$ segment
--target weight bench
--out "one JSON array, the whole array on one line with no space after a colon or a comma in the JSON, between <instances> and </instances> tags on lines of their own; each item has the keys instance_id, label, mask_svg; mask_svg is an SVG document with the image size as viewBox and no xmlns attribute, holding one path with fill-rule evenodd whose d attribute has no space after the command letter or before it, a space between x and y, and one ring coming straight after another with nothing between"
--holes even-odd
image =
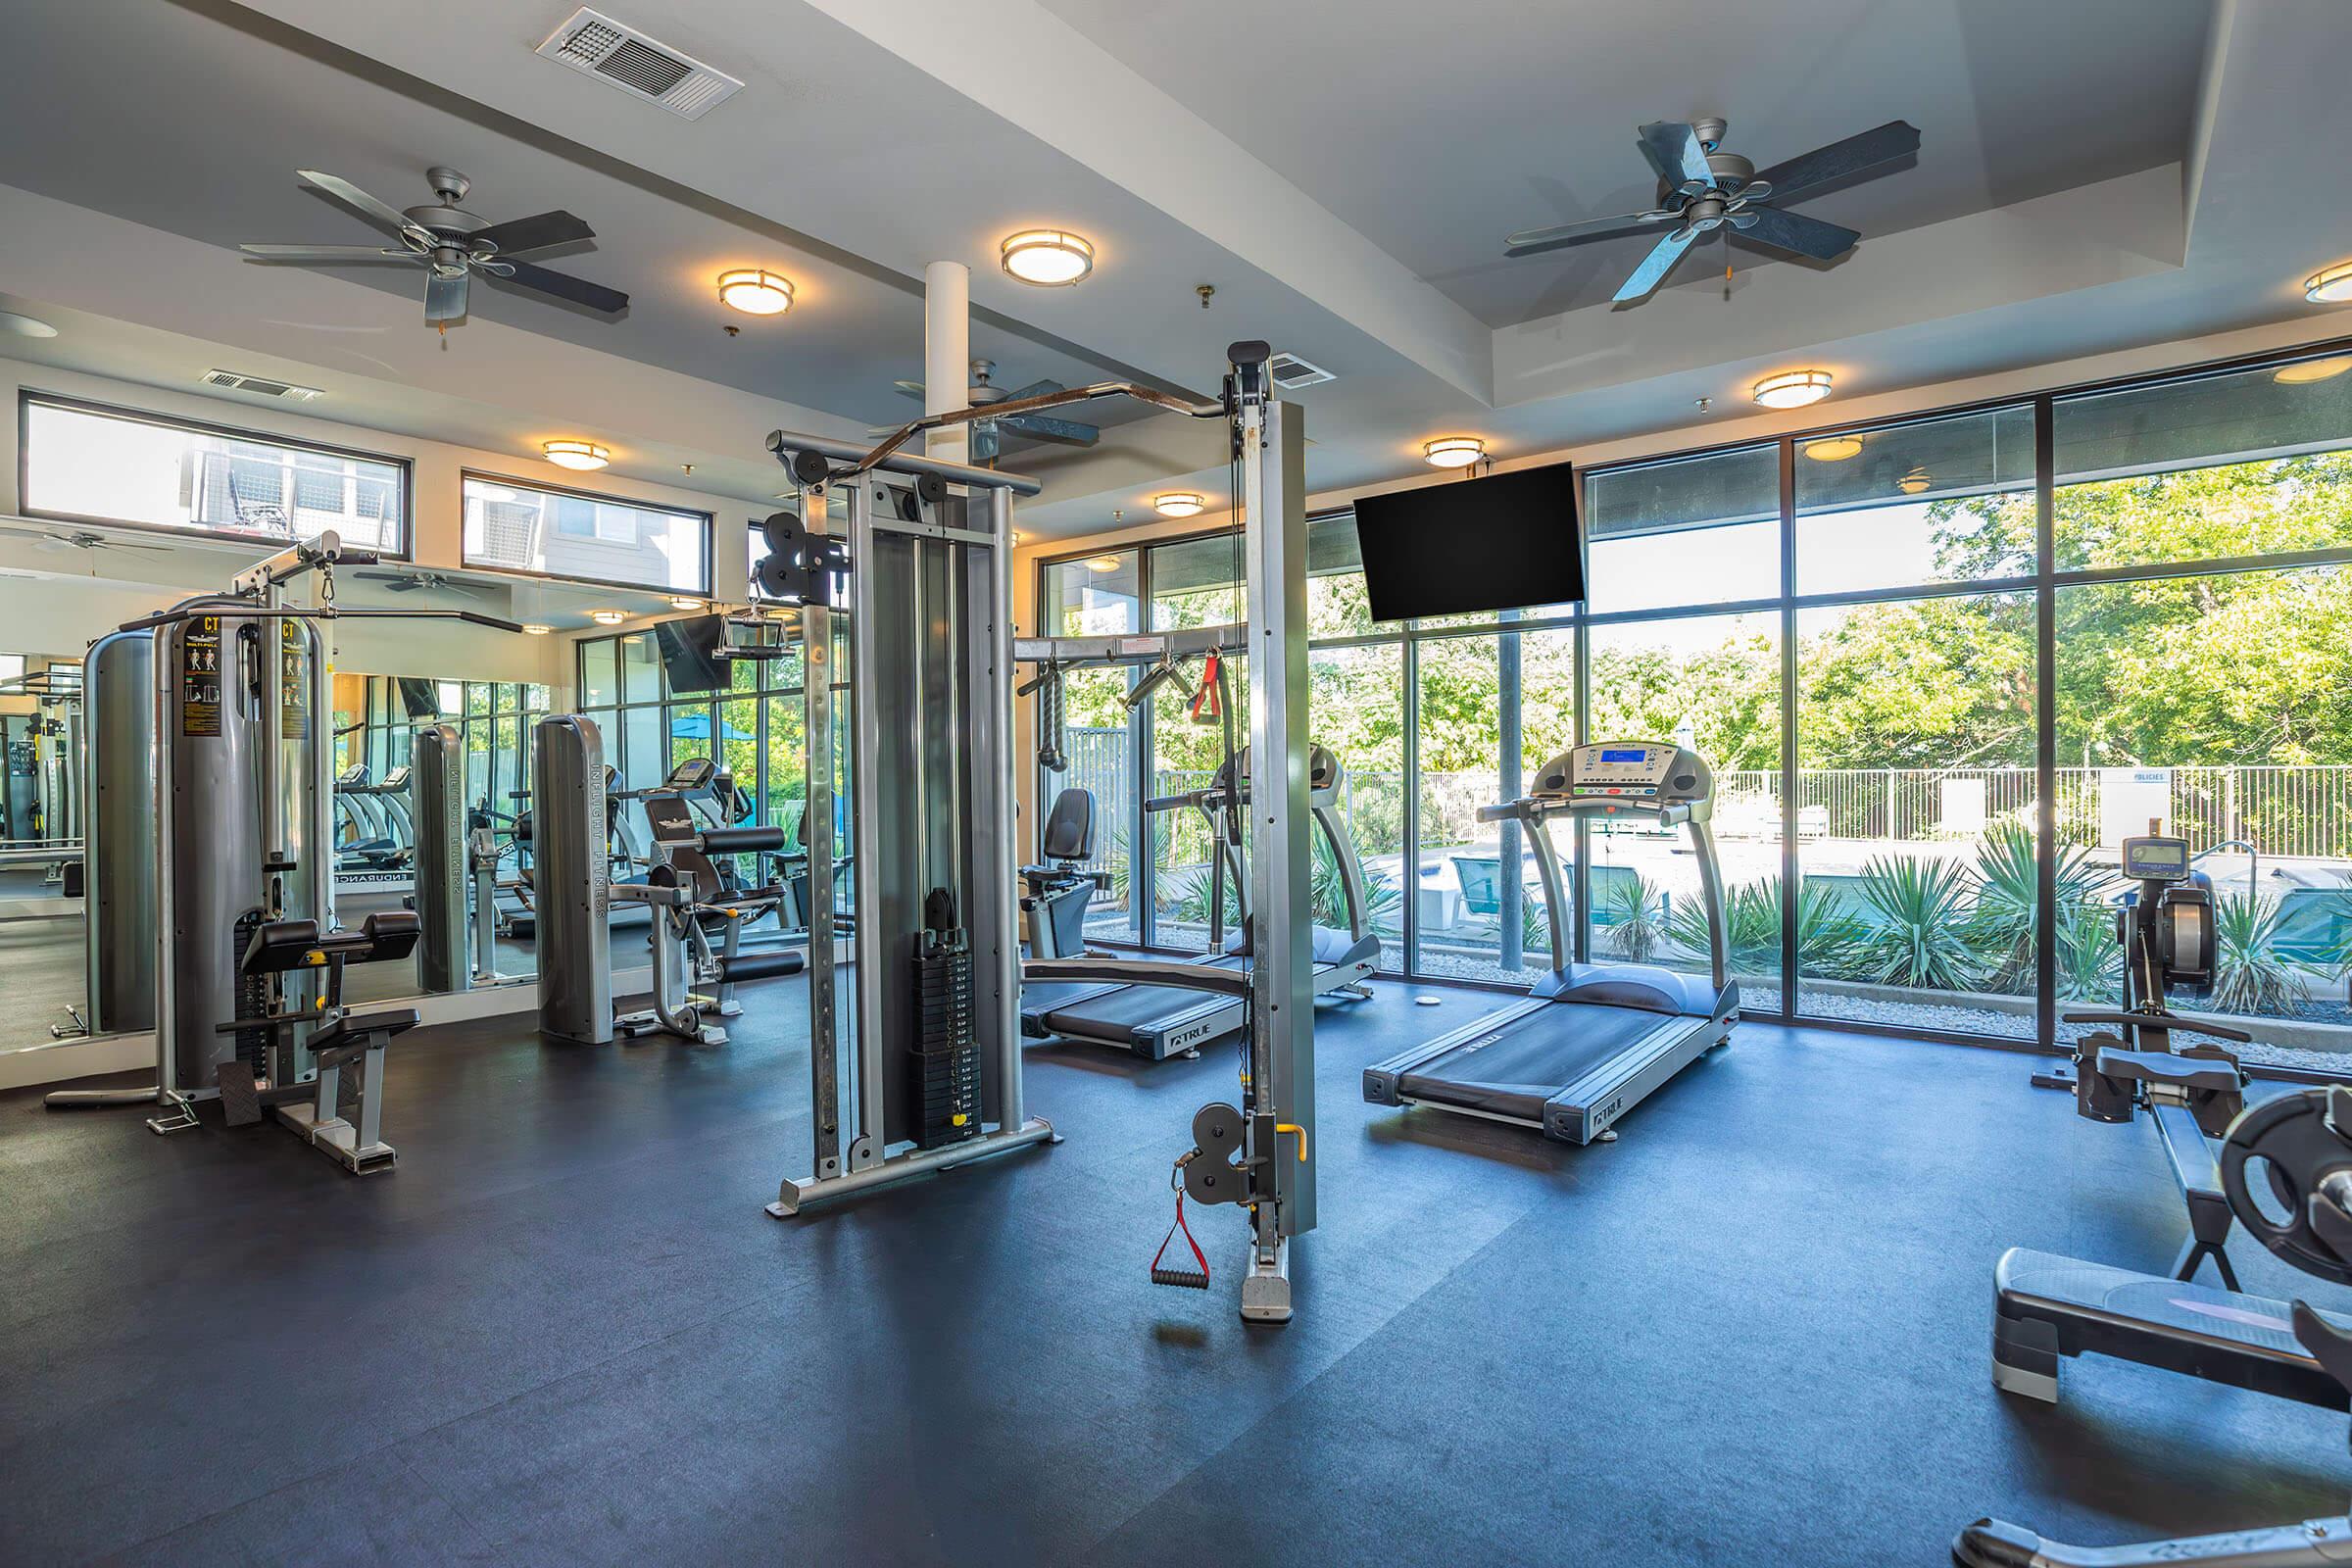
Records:
<instances>
[{"instance_id":1,"label":"weight bench","mask_svg":"<svg viewBox=\"0 0 2352 1568\"><path fill-rule=\"evenodd\" d=\"M255 1060L242 1055L217 1066L216 1083L228 1126L260 1122L265 1109L274 1109L280 1121L358 1175L392 1168L396 1152L379 1137L385 1051L393 1037L418 1025L419 1013L409 1006L351 1013L341 1004L342 975L347 963L398 960L412 953L419 936L418 917L414 910L396 909L370 914L360 928L321 935L315 919L301 918L263 922L253 930L240 963L244 974L260 974L322 968L326 973L325 995L317 1009L270 1017L235 1019L220 1026L224 1034L266 1029L273 1049L300 1023L315 1025L299 1048L309 1055L316 1078L265 1084L257 1077Z\"/></svg>"}]
</instances>

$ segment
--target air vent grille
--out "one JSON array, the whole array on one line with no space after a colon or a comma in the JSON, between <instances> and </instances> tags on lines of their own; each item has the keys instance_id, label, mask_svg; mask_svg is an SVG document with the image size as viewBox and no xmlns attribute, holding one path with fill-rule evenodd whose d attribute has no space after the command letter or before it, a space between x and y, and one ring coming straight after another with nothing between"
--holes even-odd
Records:
<instances>
[{"instance_id":1,"label":"air vent grille","mask_svg":"<svg viewBox=\"0 0 2352 1568\"><path fill-rule=\"evenodd\" d=\"M1269 361L1269 374L1274 382L1288 391L1337 379L1336 374L1291 354L1278 353Z\"/></svg>"},{"instance_id":2,"label":"air vent grille","mask_svg":"<svg viewBox=\"0 0 2352 1568\"><path fill-rule=\"evenodd\" d=\"M306 387L273 379L215 368L206 372L201 379L207 384L263 397L307 402L324 396L320 389Z\"/></svg>"},{"instance_id":3,"label":"air vent grille","mask_svg":"<svg viewBox=\"0 0 2352 1568\"><path fill-rule=\"evenodd\" d=\"M641 32L596 11L582 7L557 28L535 52L574 70L598 77L687 119L696 120L743 86L743 82L653 39Z\"/></svg>"}]
</instances>

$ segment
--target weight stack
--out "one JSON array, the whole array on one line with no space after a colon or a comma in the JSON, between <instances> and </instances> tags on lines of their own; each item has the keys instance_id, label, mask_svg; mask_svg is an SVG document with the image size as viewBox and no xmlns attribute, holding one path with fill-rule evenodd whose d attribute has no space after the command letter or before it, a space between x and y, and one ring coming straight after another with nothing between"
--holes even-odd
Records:
<instances>
[{"instance_id":1,"label":"weight stack","mask_svg":"<svg viewBox=\"0 0 2352 1568\"><path fill-rule=\"evenodd\" d=\"M971 949L966 934L960 929L943 933L927 930L920 934L913 961L916 996L916 1039L913 1047L921 1106L917 1147L930 1150L978 1136L981 1113Z\"/></svg>"}]
</instances>

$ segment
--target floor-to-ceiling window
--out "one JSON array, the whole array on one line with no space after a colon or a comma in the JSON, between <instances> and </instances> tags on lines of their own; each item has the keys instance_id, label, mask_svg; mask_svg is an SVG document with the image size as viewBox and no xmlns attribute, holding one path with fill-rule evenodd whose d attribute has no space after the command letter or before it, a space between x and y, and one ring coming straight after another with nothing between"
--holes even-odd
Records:
<instances>
[{"instance_id":1,"label":"floor-to-ceiling window","mask_svg":"<svg viewBox=\"0 0 2352 1568\"><path fill-rule=\"evenodd\" d=\"M1348 516L1314 518L1308 534L1309 731L1348 764L1348 830L1365 861L1391 971L1511 984L1545 964L1550 923L1535 846L1475 816L1575 740L1673 739L1706 758L1717 781L1714 828L1726 880L1725 948L1748 1013L1969 1039L2055 1042L2062 1006L2116 995L2119 840L2155 824L2187 837L2215 890L2222 957L2212 995L2172 1000L2252 1020L2258 1060L2325 1070L2352 1041L2352 357L2340 348L2269 363L2075 391L1588 470L1584 482L1588 603L1397 625L1369 620ZM1705 966L1709 927L1688 847L1636 821L1558 824L1553 845L1578 906L1560 922L1572 957ZM1149 627L1210 624L1240 613L1238 545L1223 531L1119 553L1115 565ZM1123 730L1141 795L1192 787L1214 765L1215 739L1169 694ZM1179 823L1153 834L1151 942L1198 948L1205 915L1206 834ZM1075 557L1043 567L1071 583L1102 570Z\"/></svg>"}]
</instances>

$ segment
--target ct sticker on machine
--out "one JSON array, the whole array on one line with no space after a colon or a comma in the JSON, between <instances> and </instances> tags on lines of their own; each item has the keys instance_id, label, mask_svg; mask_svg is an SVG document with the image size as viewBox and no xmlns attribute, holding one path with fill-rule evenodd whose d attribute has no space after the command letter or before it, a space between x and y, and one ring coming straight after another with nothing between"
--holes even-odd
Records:
<instances>
[{"instance_id":1,"label":"ct sticker on machine","mask_svg":"<svg viewBox=\"0 0 2352 1568\"><path fill-rule=\"evenodd\" d=\"M221 697L220 621L218 615L203 615L189 622L181 645L181 735L188 737L218 737L221 735Z\"/></svg>"}]
</instances>

